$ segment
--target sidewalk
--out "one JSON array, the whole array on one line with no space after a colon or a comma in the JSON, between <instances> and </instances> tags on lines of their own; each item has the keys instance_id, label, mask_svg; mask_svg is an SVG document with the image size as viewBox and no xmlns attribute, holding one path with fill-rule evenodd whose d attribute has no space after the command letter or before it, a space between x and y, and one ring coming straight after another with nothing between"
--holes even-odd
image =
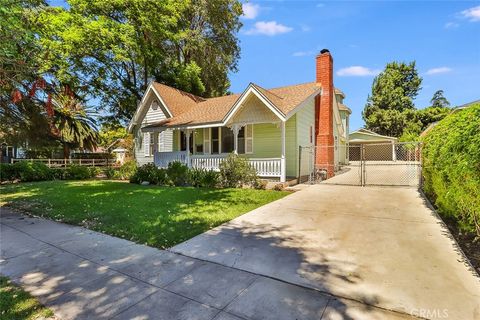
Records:
<instances>
[{"instance_id":1,"label":"sidewalk","mask_svg":"<svg viewBox=\"0 0 480 320\"><path fill-rule=\"evenodd\" d=\"M105 318L124 319L229 319L410 319L409 316L384 310L349 300L337 298L314 290L228 267L141 245L81 228L41 219L22 216L1 207L0 234L0 273L9 277L39 299L42 303L51 308L60 319L101 319Z\"/></svg>"}]
</instances>

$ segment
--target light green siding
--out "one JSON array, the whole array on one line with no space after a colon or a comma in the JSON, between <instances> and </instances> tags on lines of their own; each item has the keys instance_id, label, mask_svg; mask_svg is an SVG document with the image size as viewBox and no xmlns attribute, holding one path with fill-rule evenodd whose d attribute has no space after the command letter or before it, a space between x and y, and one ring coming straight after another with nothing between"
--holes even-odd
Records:
<instances>
[{"instance_id":1,"label":"light green siding","mask_svg":"<svg viewBox=\"0 0 480 320\"><path fill-rule=\"evenodd\" d=\"M314 122L314 101L311 101L308 105L297 113L297 149L299 145L300 146L305 147L312 146L313 142L314 132L313 133L315 123ZM308 156L309 152L302 152L301 167L300 175L308 175L311 160ZM297 163L300 161L297 157ZM298 170L297 173L295 176L298 176Z\"/></svg>"},{"instance_id":2,"label":"light green siding","mask_svg":"<svg viewBox=\"0 0 480 320\"><path fill-rule=\"evenodd\" d=\"M280 125L274 124L255 124L253 127L253 154L249 154L248 157L255 158L281 158L281 130ZM286 122L286 153L287 175L291 177L297 175L297 157L296 130L296 114Z\"/></svg>"},{"instance_id":3,"label":"light green siding","mask_svg":"<svg viewBox=\"0 0 480 320\"><path fill-rule=\"evenodd\" d=\"M173 151L179 151L180 147L179 141L180 141L179 135L180 137L180 131L178 130L174 130L173 133Z\"/></svg>"}]
</instances>

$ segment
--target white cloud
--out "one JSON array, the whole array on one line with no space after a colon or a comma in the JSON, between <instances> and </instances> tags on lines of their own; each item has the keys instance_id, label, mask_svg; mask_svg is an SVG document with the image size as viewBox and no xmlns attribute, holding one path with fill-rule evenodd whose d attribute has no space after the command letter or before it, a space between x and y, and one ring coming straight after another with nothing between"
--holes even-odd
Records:
<instances>
[{"instance_id":1,"label":"white cloud","mask_svg":"<svg viewBox=\"0 0 480 320\"><path fill-rule=\"evenodd\" d=\"M460 25L457 23L453 22L449 22L447 23L446 23L444 27L447 29L453 29L458 27Z\"/></svg>"},{"instance_id":2,"label":"white cloud","mask_svg":"<svg viewBox=\"0 0 480 320\"><path fill-rule=\"evenodd\" d=\"M243 12L243 16L241 16L245 19L255 19L258 15L260 10L260 6L256 4L250 3L244 3L242 6Z\"/></svg>"},{"instance_id":3,"label":"white cloud","mask_svg":"<svg viewBox=\"0 0 480 320\"><path fill-rule=\"evenodd\" d=\"M426 75L434 75L438 74L447 73L452 71L452 69L448 67L437 67L439 68L434 68L430 69L425 72Z\"/></svg>"},{"instance_id":4,"label":"white cloud","mask_svg":"<svg viewBox=\"0 0 480 320\"><path fill-rule=\"evenodd\" d=\"M380 70L369 69L369 68L362 66L353 66L349 67L343 68L337 71L337 75L340 76L372 76L376 75L380 73Z\"/></svg>"},{"instance_id":5,"label":"white cloud","mask_svg":"<svg viewBox=\"0 0 480 320\"><path fill-rule=\"evenodd\" d=\"M309 56L314 54L315 52L312 50L308 51L298 51L293 53L292 56L297 57Z\"/></svg>"},{"instance_id":6,"label":"white cloud","mask_svg":"<svg viewBox=\"0 0 480 320\"><path fill-rule=\"evenodd\" d=\"M273 36L279 34L287 33L293 30L293 28L280 24L275 21L259 21L254 24L254 27L246 31L245 34L250 35L262 35Z\"/></svg>"},{"instance_id":7,"label":"white cloud","mask_svg":"<svg viewBox=\"0 0 480 320\"><path fill-rule=\"evenodd\" d=\"M480 21L480 6L476 6L465 10L461 12L461 14L463 17L468 19L473 22Z\"/></svg>"}]
</instances>

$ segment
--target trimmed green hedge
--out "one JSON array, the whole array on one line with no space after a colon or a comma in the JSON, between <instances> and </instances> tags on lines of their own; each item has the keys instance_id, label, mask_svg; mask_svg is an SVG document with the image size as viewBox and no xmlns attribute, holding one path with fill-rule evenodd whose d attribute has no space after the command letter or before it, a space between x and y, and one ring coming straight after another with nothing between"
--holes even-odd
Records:
<instances>
[{"instance_id":1,"label":"trimmed green hedge","mask_svg":"<svg viewBox=\"0 0 480 320\"><path fill-rule=\"evenodd\" d=\"M18 180L24 182L38 181L55 180L78 180L89 179L94 177L101 172L101 169L93 167L86 167L72 164L64 168L50 168L42 162L34 162L22 161L14 164L6 164L4 163L0 164L0 181L11 181Z\"/></svg>"},{"instance_id":2,"label":"trimmed green hedge","mask_svg":"<svg viewBox=\"0 0 480 320\"><path fill-rule=\"evenodd\" d=\"M441 121L427 133L423 140L424 144L423 151L423 162L424 192L435 205L441 215L455 219L462 230L477 233L480 237L480 103L452 113Z\"/></svg>"}]
</instances>

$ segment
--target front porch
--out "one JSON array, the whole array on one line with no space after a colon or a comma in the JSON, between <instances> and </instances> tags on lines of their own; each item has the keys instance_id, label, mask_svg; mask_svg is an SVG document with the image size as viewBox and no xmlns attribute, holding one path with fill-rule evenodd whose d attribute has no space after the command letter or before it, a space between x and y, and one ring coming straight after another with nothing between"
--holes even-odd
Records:
<instances>
[{"instance_id":1,"label":"front porch","mask_svg":"<svg viewBox=\"0 0 480 320\"><path fill-rule=\"evenodd\" d=\"M154 157L154 162L157 167L167 167L170 162L178 161L192 168L201 168L207 170L211 170L218 171L220 164L228 155L227 153L214 155L198 154L191 154L189 155L187 151L175 151L171 152L155 152ZM270 178L278 178L282 181L282 158L251 158L245 155L245 157L253 168L257 171L258 176Z\"/></svg>"}]
</instances>

